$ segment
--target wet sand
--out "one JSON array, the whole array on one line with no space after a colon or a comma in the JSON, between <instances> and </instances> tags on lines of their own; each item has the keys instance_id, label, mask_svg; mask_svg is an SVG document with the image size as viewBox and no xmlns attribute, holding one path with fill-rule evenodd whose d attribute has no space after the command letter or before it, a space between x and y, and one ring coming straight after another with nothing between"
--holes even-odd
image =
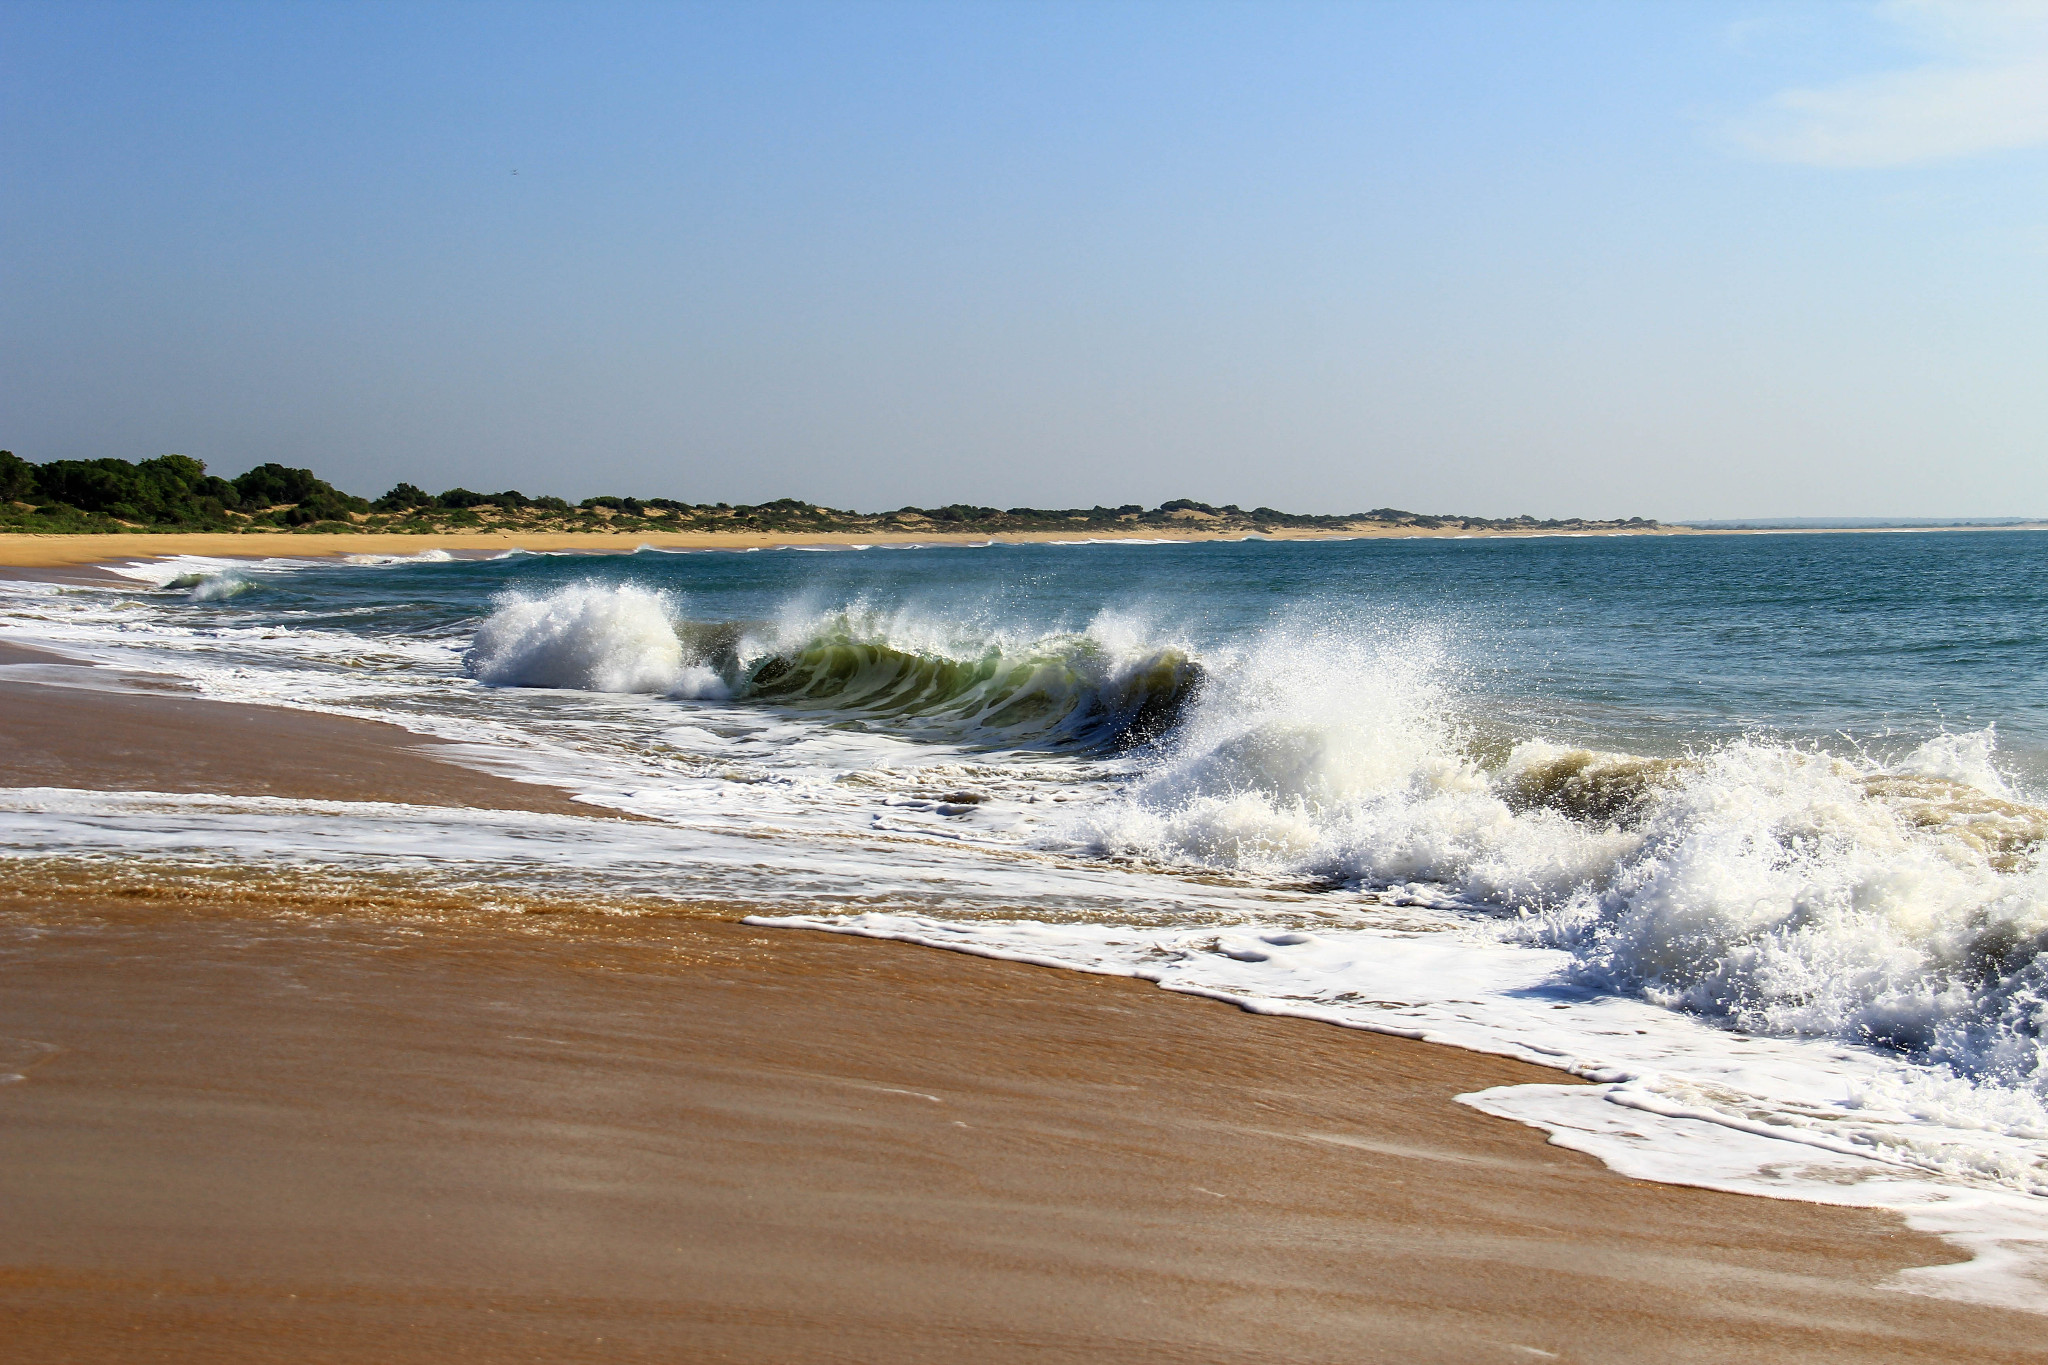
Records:
<instances>
[{"instance_id":1,"label":"wet sand","mask_svg":"<svg viewBox=\"0 0 2048 1365\"><path fill-rule=\"evenodd\" d=\"M2048 1360L2043 1317L1913 1296L1883 1287L1899 1269L1960 1258L1887 1214L1753 1199L1627 1180L1524 1129L1455 1104L1455 1094L1559 1074L1452 1049L1255 1015L1146 986L893 944L751 928L715 918L323 913L247 905L33 893L22 876L0 898L0 1075L0 1166L0 1334L8 1361L1405 1361ZM361 792L436 761L288 711L268 715L265 742L206 739L239 707L17 684L0 695L0 783L52 772L119 786L155 753L208 752L204 781L246 791L306 774Z\"/></svg>"},{"instance_id":2,"label":"wet sand","mask_svg":"<svg viewBox=\"0 0 2048 1365\"><path fill-rule=\"evenodd\" d=\"M1896 1269L1953 1255L1886 1216L1637 1183L1453 1102L1456 1092L1557 1075L1452 1049L1248 1014L1144 986L919 949L699 920L389 923L19 902L0 916L0 1067L28 1078L0 1088L0 1325L11 1361L1414 1361L2044 1360L2041 1318L1910 1296L1878 1287Z\"/></svg>"},{"instance_id":3,"label":"wet sand","mask_svg":"<svg viewBox=\"0 0 2048 1365\"><path fill-rule=\"evenodd\" d=\"M191 793L208 792L341 801L393 800L417 804L632 818L575 801L557 789L500 777L451 761L462 748L411 733L395 725L268 707L222 703L163 692L110 691L108 675L55 655L0 642L0 785ZM56 676L76 685L23 680ZM148 687L149 678L124 679L129 685Z\"/></svg>"}]
</instances>

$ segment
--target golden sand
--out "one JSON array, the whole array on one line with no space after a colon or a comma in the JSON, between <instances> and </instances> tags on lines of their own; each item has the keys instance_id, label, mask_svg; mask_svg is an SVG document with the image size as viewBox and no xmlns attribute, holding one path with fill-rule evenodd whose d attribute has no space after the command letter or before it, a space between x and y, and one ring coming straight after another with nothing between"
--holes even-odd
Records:
<instances>
[{"instance_id":1,"label":"golden sand","mask_svg":"<svg viewBox=\"0 0 2048 1365\"><path fill-rule=\"evenodd\" d=\"M666 549L734 549L891 544L979 544L991 541L1048 543L1087 540L1146 542L1167 539L1180 541L1243 540L1246 533L1177 528L1119 535L1092 536L1070 532L934 533L906 536L898 532L764 533L739 532L645 533L533 533L512 531L433 534L341 533L205 533L48 535L0 534L0 566L57 567L173 555L233 557L414 554L435 548L452 552L500 552L514 548L532 551L629 552L642 546ZM1273 540L1526 537L1559 532L1471 531L1386 528L1356 531L1276 531L1259 538ZM1692 534L1670 528L1654 530L1569 532L1576 535L1645 535Z\"/></svg>"}]
</instances>

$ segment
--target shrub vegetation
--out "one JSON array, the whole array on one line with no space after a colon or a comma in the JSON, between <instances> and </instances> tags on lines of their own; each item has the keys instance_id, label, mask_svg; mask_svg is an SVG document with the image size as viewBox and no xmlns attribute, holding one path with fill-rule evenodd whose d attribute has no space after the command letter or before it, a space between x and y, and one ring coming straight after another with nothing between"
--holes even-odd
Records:
<instances>
[{"instance_id":1,"label":"shrub vegetation","mask_svg":"<svg viewBox=\"0 0 2048 1365\"><path fill-rule=\"evenodd\" d=\"M1284 530L1344 531L1387 528L1500 530L1651 529L1658 524L1638 517L1626 521L1548 520L1421 514L1386 507L1345 515L1302 515L1177 499L1150 509L1134 504L1058 510L957 504L866 514L784 498L757 505L693 504L667 498L600 495L573 505L557 496L528 496L514 489L485 494L456 486L436 495L403 481L373 501L342 492L307 469L266 462L230 480L207 474L200 460L173 453L134 463L116 458L33 463L0 450L0 529L44 533L135 531L375 531L432 533L446 530L847 532L870 533L1059 531L1079 534L1192 529L1254 533Z\"/></svg>"}]
</instances>

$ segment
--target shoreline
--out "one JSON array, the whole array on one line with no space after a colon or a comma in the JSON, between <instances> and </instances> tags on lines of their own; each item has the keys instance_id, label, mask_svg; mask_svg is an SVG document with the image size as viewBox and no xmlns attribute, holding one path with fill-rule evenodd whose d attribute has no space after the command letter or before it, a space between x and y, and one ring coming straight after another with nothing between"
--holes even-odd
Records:
<instances>
[{"instance_id":1,"label":"shoreline","mask_svg":"<svg viewBox=\"0 0 2048 1365\"><path fill-rule=\"evenodd\" d=\"M793 548L861 548L991 544L1149 544L1195 542L1607 538L1787 535L1908 534L2045 530L2048 522L2011 526L1941 527L1842 527L1702 529L1674 526L1629 530L1444 530L1397 528L1333 531L1275 531L1267 534L1175 528L1170 534L1080 535L1071 532L935 533L908 538L872 532L766 533L718 532L660 533L557 533L479 532L440 534L358 533L144 533L56 535L0 533L0 568L63 568L186 554L222 558L320 558L356 554L409 555L431 550L484 554L520 549L536 552L629 553L639 548L736 551Z\"/></svg>"},{"instance_id":2,"label":"shoreline","mask_svg":"<svg viewBox=\"0 0 2048 1365\"><path fill-rule=\"evenodd\" d=\"M0 903L0 1026L18 1082L0 1089L0 1190L11 1216L0 1264L0 1314L23 1361L129 1360L139 1333L167 1359L427 1361L887 1359L893 1361L1579 1360L2043 1361L2038 1317L1890 1289L1897 1271L1958 1254L1881 1212L1766 1200L1633 1180L1452 1098L1499 1085L1560 1083L1557 1073L1495 1056L1246 1011L1129 982L827 934L767 934L719 917L477 916L427 923L358 914L281 915L203 901L164 905L92 894Z\"/></svg>"},{"instance_id":3,"label":"shoreline","mask_svg":"<svg viewBox=\"0 0 2048 1365\"><path fill-rule=\"evenodd\" d=\"M577 817L637 820L641 817L572 799L565 790L497 775L475 760L465 747L386 723L286 708L213 700L175 689L146 674L129 678L64 655L0 640L0 780L13 787L48 787L278 797L297 800L386 801L477 810L520 810ZM119 678L128 688L106 685Z\"/></svg>"},{"instance_id":4,"label":"shoreline","mask_svg":"<svg viewBox=\"0 0 2048 1365\"><path fill-rule=\"evenodd\" d=\"M66 882L22 876L0 906L0 1071L29 1078L0 1090L0 1185L15 1233L0 1260L0 1321L50 1360L120 1360L140 1330L194 1358L443 1360L452 1341L487 1343L490 1359L672 1358L679 1349L753 1362L813 1357L851 1339L892 1360L1211 1359L1724 1359L1757 1352L1817 1360L2046 1360L2036 1315L1898 1291L1895 1274L1967 1255L1885 1211L1774 1200L1631 1179L1454 1097L1504 1084L1575 1084L1563 1073L1456 1047L1259 1014L1131 981L838 935L765 931L738 921L751 907L634 915L263 900L200 879L168 901L142 878ZM166 754L193 784L265 795L279 775L339 774L358 789L321 798L417 800L418 770L360 748L390 726L296 711L59 687L24 677L0 695L65 783L108 789L161 780ZM41 775L29 747L0 743L0 781ZM245 711L278 728L257 743L235 733ZM84 713L52 724L54 702Z\"/></svg>"}]
</instances>

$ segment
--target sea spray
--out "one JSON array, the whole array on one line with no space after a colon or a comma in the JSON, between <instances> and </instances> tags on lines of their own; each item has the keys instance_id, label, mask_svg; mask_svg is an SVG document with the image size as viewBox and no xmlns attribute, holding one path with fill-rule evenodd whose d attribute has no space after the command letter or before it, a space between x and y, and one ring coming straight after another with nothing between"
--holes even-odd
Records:
<instances>
[{"instance_id":1,"label":"sea spray","mask_svg":"<svg viewBox=\"0 0 2048 1365\"><path fill-rule=\"evenodd\" d=\"M629 584L575 583L536 597L516 590L501 594L492 613L479 627L463 662L467 674L490 686L558 688L613 693L653 693L702 697L723 695L725 684L710 670L689 661L675 629L676 603L670 594Z\"/></svg>"},{"instance_id":2,"label":"sea spray","mask_svg":"<svg viewBox=\"0 0 2048 1365\"><path fill-rule=\"evenodd\" d=\"M2048 871L2038 858L2048 813L2004 799L2007 783L1988 764L1991 736L1938 736L1888 769L1783 743L1748 740L1706 754L1646 807L1637 848L1600 883L1586 885L1532 924L1534 940L1571 949L1588 984L1630 991L1758 1033L1836 1038L1893 1048L1971 1076L2048 1094L2043 1037L2048 1015ZM1981 787L1917 775L1929 771L1975 774ZM1997 839L1982 832L1987 806L1999 822ZM1985 756L1979 769L1956 763L1957 754Z\"/></svg>"},{"instance_id":3,"label":"sea spray","mask_svg":"<svg viewBox=\"0 0 2048 1365\"><path fill-rule=\"evenodd\" d=\"M1676 758L1652 758L1525 740L1490 770L1475 757L1442 653L1425 637L1274 637L1220 666L1172 741L1117 800L1077 816L1073 833L1103 850L1166 866L1190 862L1238 873L1380 888L1422 883L1472 908L1524 918L1527 941L1570 950L1586 987L1624 992L1764 1035L1831 1038L1892 1048L1963 1075L2048 1093L2048 870L2040 862L2048 811L2019 801L1995 764L1992 731L1938 735L1889 763L1761 737L1735 741Z\"/></svg>"},{"instance_id":4,"label":"sea spray","mask_svg":"<svg viewBox=\"0 0 2048 1365\"><path fill-rule=\"evenodd\" d=\"M1074 835L1100 849L1169 864L1186 861L1253 874L1382 884L1421 880L1479 899L1539 895L1598 873L1627 841L1545 810L1518 820L1475 757L1456 654L1442 632L1428 628L1301 627L1282 630L1207 663L1211 679L1176 732L1118 802L1079 818Z\"/></svg>"}]
</instances>

